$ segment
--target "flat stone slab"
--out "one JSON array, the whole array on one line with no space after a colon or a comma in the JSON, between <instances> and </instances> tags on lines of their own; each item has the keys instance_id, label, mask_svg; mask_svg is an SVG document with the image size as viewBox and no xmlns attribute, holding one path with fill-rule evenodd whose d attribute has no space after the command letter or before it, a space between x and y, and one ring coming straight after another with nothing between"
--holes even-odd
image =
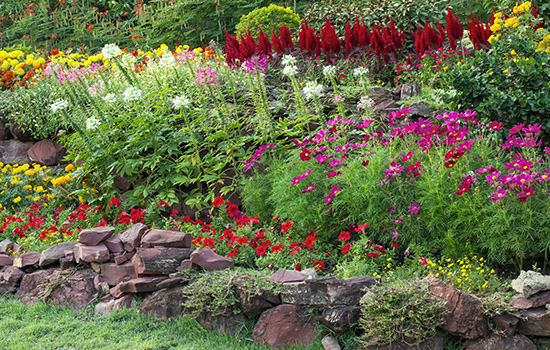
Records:
<instances>
[{"instance_id":1,"label":"flat stone slab","mask_svg":"<svg viewBox=\"0 0 550 350\"><path fill-rule=\"evenodd\" d=\"M78 243L74 248L74 253L75 259L77 263L86 262L90 262L101 263L105 262L109 260L109 251L107 247L103 243L93 246L89 246Z\"/></svg>"},{"instance_id":2,"label":"flat stone slab","mask_svg":"<svg viewBox=\"0 0 550 350\"><path fill-rule=\"evenodd\" d=\"M153 276L149 277L142 277L130 280L126 282L122 282L119 286L121 292L126 293L138 293L153 292L159 290L157 284L169 278L166 276Z\"/></svg>"},{"instance_id":3,"label":"flat stone slab","mask_svg":"<svg viewBox=\"0 0 550 350\"><path fill-rule=\"evenodd\" d=\"M134 265L129 262L119 265L115 263L105 263L101 265L101 275L106 283L110 286L115 286L122 282L137 278L137 275L135 271Z\"/></svg>"},{"instance_id":4,"label":"flat stone slab","mask_svg":"<svg viewBox=\"0 0 550 350\"><path fill-rule=\"evenodd\" d=\"M64 242L59 244L54 245L47 249L42 252L39 262L39 266L42 268L55 264L59 263L59 260L65 256L64 251L72 251L77 242Z\"/></svg>"},{"instance_id":5,"label":"flat stone slab","mask_svg":"<svg viewBox=\"0 0 550 350\"><path fill-rule=\"evenodd\" d=\"M38 265L41 257L41 253L39 252L31 252L22 254L16 256L13 261L13 265L19 268L23 268L29 266Z\"/></svg>"},{"instance_id":6,"label":"flat stone slab","mask_svg":"<svg viewBox=\"0 0 550 350\"><path fill-rule=\"evenodd\" d=\"M141 247L148 248L158 246L166 247L183 248L191 248L192 243L192 239L191 234L175 231L160 230L154 229L149 231L142 237L141 242Z\"/></svg>"},{"instance_id":7,"label":"flat stone slab","mask_svg":"<svg viewBox=\"0 0 550 350\"><path fill-rule=\"evenodd\" d=\"M141 223L138 223L133 226L127 230L122 233L120 239L124 246L127 251L131 251L139 247L140 245L143 234L147 231L147 226Z\"/></svg>"},{"instance_id":8,"label":"flat stone slab","mask_svg":"<svg viewBox=\"0 0 550 350\"><path fill-rule=\"evenodd\" d=\"M91 246L95 246L109 238L115 231L114 227L105 226L103 227L99 227L88 229L82 230L79 234L78 242L84 245Z\"/></svg>"}]
</instances>

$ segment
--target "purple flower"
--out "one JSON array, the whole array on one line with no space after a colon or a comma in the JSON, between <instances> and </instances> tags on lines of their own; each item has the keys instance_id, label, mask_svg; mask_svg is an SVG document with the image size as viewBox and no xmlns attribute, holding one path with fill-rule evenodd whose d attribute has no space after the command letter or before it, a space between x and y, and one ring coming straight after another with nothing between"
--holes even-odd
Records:
<instances>
[{"instance_id":1,"label":"purple flower","mask_svg":"<svg viewBox=\"0 0 550 350\"><path fill-rule=\"evenodd\" d=\"M331 202L334 197L340 190L340 186L333 186L331 189L330 193L327 196L323 201L325 202L325 205L327 205Z\"/></svg>"},{"instance_id":2,"label":"purple flower","mask_svg":"<svg viewBox=\"0 0 550 350\"><path fill-rule=\"evenodd\" d=\"M256 55L245 61L243 65L244 66L243 71L248 74L256 75L258 71L264 73L267 66L267 61L266 56L260 56Z\"/></svg>"},{"instance_id":3,"label":"purple flower","mask_svg":"<svg viewBox=\"0 0 550 350\"><path fill-rule=\"evenodd\" d=\"M322 163L334 157L334 155L326 155L318 154L315 158L317 162Z\"/></svg>"},{"instance_id":4,"label":"purple flower","mask_svg":"<svg viewBox=\"0 0 550 350\"><path fill-rule=\"evenodd\" d=\"M291 184L291 185L295 185L297 184L303 179L307 177L311 174L312 170L313 169L309 169L308 171L303 174L297 176L292 179Z\"/></svg>"},{"instance_id":5,"label":"purple flower","mask_svg":"<svg viewBox=\"0 0 550 350\"><path fill-rule=\"evenodd\" d=\"M413 203L409 208L409 212L414 214L418 213L419 207L419 205Z\"/></svg>"},{"instance_id":6,"label":"purple flower","mask_svg":"<svg viewBox=\"0 0 550 350\"><path fill-rule=\"evenodd\" d=\"M199 67L196 72L196 84L200 85L205 84L212 84L216 82L217 80L215 71L208 67Z\"/></svg>"}]
</instances>

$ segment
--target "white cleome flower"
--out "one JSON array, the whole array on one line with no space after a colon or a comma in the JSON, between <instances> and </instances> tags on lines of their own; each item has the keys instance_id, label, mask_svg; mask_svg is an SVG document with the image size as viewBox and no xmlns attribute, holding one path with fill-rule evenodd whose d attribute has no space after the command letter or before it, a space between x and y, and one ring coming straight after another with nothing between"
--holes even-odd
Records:
<instances>
[{"instance_id":1,"label":"white cleome flower","mask_svg":"<svg viewBox=\"0 0 550 350\"><path fill-rule=\"evenodd\" d=\"M191 105L191 101L187 98L183 96L180 96L176 97L171 101L174 106L176 109L187 108Z\"/></svg>"},{"instance_id":2,"label":"white cleome flower","mask_svg":"<svg viewBox=\"0 0 550 350\"><path fill-rule=\"evenodd\" d=\"M295 65L296 61L296 58L290 55L284 55L282 58L282 59L281 63L285 66L291 65Z\"/></svg>"},{"instance_id":3,"label":"white cleome flower","mask_svg":"<svg viewBox=\"0 0 550 350\"><path fill-rule=\"evenodd\" d=\"M103 58L108 59L114 58L118 56L119 55L121 51L119 47L115 44L106 44L102 50L103 56Z\"/></svg>"},{"instance_id":4,"label":"white cleome flower","mask_svg":"<svg viewBox=\"0 0 550 350\"><path fill-rule=\"evenodd\" d=\"M68 106L68 102L65 100L60 100L50 105L50 108L54 114L61 110L66 109Z\"/></svg>"},{"instance_id":5,"label":"white cleome flower","mask_svg":"<svg viewBox=\"0 0 550 350\"><path fill-rule=\"evenodd\" d=\"M329 66L325 66L323 69L323 74L327 77L334 76L336 72L336 67L331 65Z\"/></svg>"},{"instance_id":6,"label":"white cleome flower","mask_svg":"<svg viewBox=\"0 0 550 350\"><path fill-rule=\"evenodd\" d=\"M357 110L363 110L368 108L369 109L373 107L375 103L373 99L372 99L367 96L362 96L357 105Z\"/></svg>"},{"instance_id":7,"label":"white cleome flower","mask_svg":"<svg viewBox=\"0 0 550 350\"><path fill-rule=\"evenodd\" d=\"M129 87L123 92L122 97L123 95L123 100L127 102L140 100L142 96L142 90L139 89L135 87Z\"/></svg>"},{"instance_id":8,"label":"white cleome flower","mask_svg":"<svg viewBox=\"0 0 550 350\"><path fill-rule=\"evenodd\" d=\"M315 83L317 82L307 82L305 87L303 88L303 92L307 100L317 97L321 97L323 94L323 86L320 84Z\"/></svg>"},{"instance_id":9,"label":"white cleome flower","mask_svg":"<svg viewBox=\"0 0 550 350\"><path fill-rule=\"evenodd\" d=\"M297 74L298 70L296 66L292 65L288 65L283 69L282 73L287 76L294 76Z\"/></svg>"},{"instance_id":10,"label":"white cleome flower","mask_svg":"<svg viewBox=\"0 0 550 350\"><path fill-rule=\"evenodd\" d=\"M95 129L100 125L100 121L96 118L95 117L91 117L86 120L86 128L87 130L91 130Z\"/></svg>"},{"instance_id":11,"label":"white cleome flower","mask_svg":"<svg viewBox=\"0 0 550 350\"><path fill-rule=\"evenodd\" d=\"M369 73L369 69L365 67L358 67L353 70L353 75L356 76L361 77Z\"/></svg>"},{"instance_id":12,"label":"white cleome flower","mask_svg":"<svg viewBox=\"0 0 550 350\"><path fill-rule=\"evenodd\" d=\"M117 96L113 93L109 93L103 97L103 100L108 103L115 103L117 100Z\"/></svg>"}]
</instances>

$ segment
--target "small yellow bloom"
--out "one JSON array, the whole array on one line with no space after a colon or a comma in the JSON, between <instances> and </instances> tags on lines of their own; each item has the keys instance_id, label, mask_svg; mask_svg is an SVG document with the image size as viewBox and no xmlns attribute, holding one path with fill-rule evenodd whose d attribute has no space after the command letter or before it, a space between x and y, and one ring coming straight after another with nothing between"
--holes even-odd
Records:
<instances>
[{"instance_id":1,"label":"small yellow bloom","mask_svg":"<svg viewBox=\"0 0 550 350\"><path fill-rule=\"evenodd\" d=\"M65 167L65 171L67 172L71 171L74 167L74 166L73 164L69 164Z\"/></svg>"},{"instance_id":2,"label":"small yellow bloom","mask_svg":"<svg viewBox=\"0 0 550 350\"><path fill-rule=\"evenodd\" d=\"M22 200L20 196L16 197L13 201L14 203L18 203Z\"/></svg>"},{"instance_id":3,"label":"small yellow bloom","mask_svg":"<svg viewBox=\"0 0 550 350\"><path fill-rule=\"evenodd\" d=\"M511 53L511 55L516 55L517 54L515 50L512 50Z\"/></svg>"}]
</instances>

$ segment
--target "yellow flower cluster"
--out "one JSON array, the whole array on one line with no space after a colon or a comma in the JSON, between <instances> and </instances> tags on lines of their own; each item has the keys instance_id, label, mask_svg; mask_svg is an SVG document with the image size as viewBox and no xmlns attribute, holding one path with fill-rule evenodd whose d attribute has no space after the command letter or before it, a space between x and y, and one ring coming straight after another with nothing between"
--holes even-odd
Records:
<instances>
[{"instance_id":1,"label":"yellow flower cluster","mask_svg":"<svg viewBox=\"0 0 550 350\"><path fill-rule=\"evenodd\" d=\"M538 42L536 52L544 51L547 53L550 53L550 33L546 30L542 28L540 28L536 31L536 35L540 33L540 37L543 39Z\"/></svg>"},{"instance_id":2,"label":"yellow flower cluster","mask_svg":"<svg viewBox=\"0 0 550 350\"><path fill-rule=\"evenodd\" d=\"M501 30L502 28L502 12L497 12L499 13L496 13L494 17L495 17L493 25L489 29L493 32L497 32Z\"/></svg>"},{"instance_id":3,"label":"yellow flower cluster","mask_svg":"<svg viewBox=\"0 0 550 350\"><path fill-rule=\"evenodd\" d=\"M478 291L478 292L493 291L500 283L500 279L495 275L495 270L488 266L486 260L482 257L474 256L470 258L466 256L464 258L456 260L449 259L434 261L428 259L425 268L425 272L442 278L446 280L455 287L467 291Z\"/></svg>"},{"instance_id":4,"label":"yellow flower cluster","mask_svg":"<svg viewBox=\"0 0 550 350\"><path fill-rule=\"evenodd\" d=\"M520 14L527 13L530 11L532 4L531 2L527 1L518 6L514 6L513 11L514 14Z\"/></svg>"},{"instance_id":5,"label":"yellow flower cluster","mask_svg":"<svg viewBox=\"0 0 550 350\"><path fill-rule=\"evenodd\" d=\"M12 70L14 74L21 76L25 74L24 68L27 66L35 69L41 66L45 62L45 58L37 58L32 54L25 55L21 50L16 50L9 52L5 50L0 50L0 68L5 71Z\"/></svg>"},{"instance_id":6,"label":"yellow flower cluster","mask_svg":"<svg viewBox=\"0 0 550 350\"><path fill-rule=\"evenodd\" d=\"M62 176L55 178L51 179L50 182L54 185L52 186L56 187L60 185L64 185L72 181L73 181L72 175L68 173Z\"/></svg>"}]
</instances>

